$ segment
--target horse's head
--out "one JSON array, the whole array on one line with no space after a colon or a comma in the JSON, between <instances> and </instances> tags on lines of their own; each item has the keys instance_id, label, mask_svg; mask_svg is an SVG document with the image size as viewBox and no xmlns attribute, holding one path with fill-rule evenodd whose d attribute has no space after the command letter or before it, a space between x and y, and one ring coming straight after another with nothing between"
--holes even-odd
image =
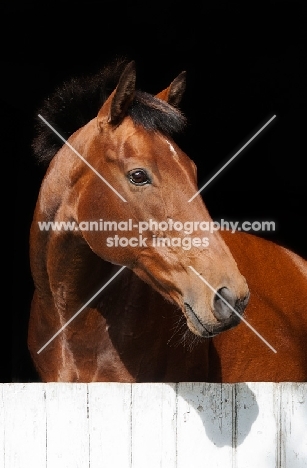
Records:
<instances>
[{"instance_id":1,"label":"horse's head","mask_svg":"<svg viewBox=\"0 0 307 468\"><path fill-rule=\"evenodd\" d=\"M82 231L82 236L95 253L109 262L127 266L166 298L179 306L184 314L191 331L198 335L207 337L232 327L240 321L232 309L242 314L247 303L249 293L245 279L240 273L230 251L218 233L204 230L212 221L200 195L189 201L198 190L195 165L170 137L172 131L180 129L184 123L184 118L177 107L185 87L185 72L181 73L167 88L155 96L135 90L135 67L132 61L123 72L116 88L102 106L97 117L73 135L69 141L86 159L91 166L108 182L109 186L81 161L75 163L75 185L77 189L77 221L93 221L100 222L99 230ZM103 223L113 221L112 225Z\"/></svg>"}]
</instances>

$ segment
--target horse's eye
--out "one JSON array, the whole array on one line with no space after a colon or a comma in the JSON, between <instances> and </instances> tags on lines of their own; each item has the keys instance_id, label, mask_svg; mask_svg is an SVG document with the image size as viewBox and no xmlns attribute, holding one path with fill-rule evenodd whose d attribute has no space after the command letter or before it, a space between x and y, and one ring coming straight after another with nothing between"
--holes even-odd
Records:
<instances>
[{"instance_id":1,"label":"horse's eye","mask_svg":"<svg viewBox=\"0 0 307 468\"><path fill-rule=\"evenodd\" d=\"M134 169L128 172L128 177L131 183L132 183L135 185L143 185L151 183L151 181L148 175L144 169Z\"/></svg>"}]
</instances>

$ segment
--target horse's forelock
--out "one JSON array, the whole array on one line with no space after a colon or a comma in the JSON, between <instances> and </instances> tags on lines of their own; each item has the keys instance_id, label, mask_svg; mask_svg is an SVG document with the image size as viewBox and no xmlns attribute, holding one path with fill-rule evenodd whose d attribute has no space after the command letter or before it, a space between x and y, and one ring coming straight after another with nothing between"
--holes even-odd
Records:
<instances>
[{"instance_id":1,"label":"horse's forelock","mask_svg":"<svg viewBox=\"0 0 307 468\"><path fill-rule=\"evenodd\" d=\"M76 131L95 117L102 105L117 85L120 76L127 63L125 59L118 59L94 75L85 77L73 78L56 89L54 93L45 100L37 113L42 115L66 140ZM176 108L150 94L137 90L134 100L127 112L136 124L142 126L147 130L159 131L167 135L171 135L182 131L186 123L184 115ZM40 118L36 116L36 136L31 145L38 162L48 163L62 146L63 142Z\"/></svg>"},{"instance_id":2,"label":"horse's forelock","mask_svg":"<svg viewBox=\"0 0 307 468\"><path fill-rule=\"evenodd\" d=\"M159 131L167 135L171 135L182 131L186 124L186 118L180 111L180 110L157 98L150 94L141 91L137 91L133 102L128 111L128 113L136 124L143 126L147 130Z\"/></svg>"}]
</instances>

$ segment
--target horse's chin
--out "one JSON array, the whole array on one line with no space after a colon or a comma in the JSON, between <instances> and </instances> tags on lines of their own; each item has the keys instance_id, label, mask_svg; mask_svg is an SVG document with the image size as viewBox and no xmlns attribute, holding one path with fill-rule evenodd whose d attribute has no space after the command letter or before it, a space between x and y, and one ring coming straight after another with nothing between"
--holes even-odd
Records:
<instances>
[{"instance_id":1,"label":"horse's chin","mask_svg":"<svg viewBox=\"0 0 307 468\"><path fill-rule=\"evenodd\" d=\"M191 326L190 322L187 322L187 325L189 329L193 334L202 338L212 338L218 334L219 333L212 333L205 329L201 330L196 329L193 325Z\"/></svg>"},{"instance_id":2,"label":"horse's chin","mask_svg":"<svg viewBox=\"0 0 307 468\"><path fill-rule=\"evenodd\" d=\"M236 326L240 322L239 318L235 316L228 320L223 323L213 324L205 324L196 313L193 309L188 303L184 303L184 313L186 317L187 321L187 325L190 331L194 334L201 337L206 338L211 338L217 335L222 332L230 329Z\"/></svg>"},{"instance_id":3,"label":"horse's chin","mask_svg":"<svg viewBox=\"0 0 307 468\"><path fill-rule=\"evenodd\" d=\"M184 313L187 320L187 325L190 331L194 334L201 337L207 338L215 336L215 333L213 333L212 326L205 325L193 309L190 304L186 303L184 303Z\"/></svg>"}]
</instances>

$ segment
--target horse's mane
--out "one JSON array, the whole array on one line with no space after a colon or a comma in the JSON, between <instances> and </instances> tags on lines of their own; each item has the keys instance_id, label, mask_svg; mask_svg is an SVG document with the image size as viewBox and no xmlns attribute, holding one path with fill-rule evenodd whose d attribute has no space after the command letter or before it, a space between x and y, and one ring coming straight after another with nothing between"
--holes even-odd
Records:
<instances>
[{"instance_id":1,"label":"horse's mane","mask_svg":"<svg viewBox=\"0 0 307 468\"><path fill-rule=\"evenodd\" d=\"M122 72L128 62L126 59L117 59L92 76L83 76L71 79L56 89L54 93L44 100L41 107L38 111L35 125L36 133L32 143L34 153L39 162L49 163L53 157L63 145L63 141L38 117L38 113L66 139L96 116L103 103L116 87ZM182 113L176 108L156 98L150 94L140 91L136 91L135 97L127 112L136 124L140 125L148 130L159 131L167 135L179 132L184 128L186 120Z\"/></svg>"}]
</instances>

